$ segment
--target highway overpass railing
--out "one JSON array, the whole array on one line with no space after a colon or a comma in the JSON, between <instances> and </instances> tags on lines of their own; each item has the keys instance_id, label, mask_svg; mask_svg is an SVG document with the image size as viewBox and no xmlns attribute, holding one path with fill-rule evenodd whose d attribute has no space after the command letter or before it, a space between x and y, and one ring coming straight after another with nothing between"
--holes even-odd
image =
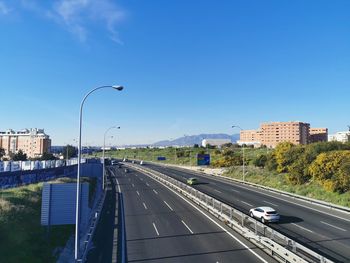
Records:
<instances>
[{"instance_id":1,"label":"highway overpass railing","mask_svg":"<svg viewBox=\"0 0 350 263\"><path fill-rule=\"evenodd\" d=\"M271 228L270 227L232 207L216 199L197 190L192 187L162 173L140 166L133 164L125 163L127 166L144 173L174 190L183 195L212 214L234 230L243 236L281 262L301 262L329 263L334 262L312 250L287 237Z\"/></svg>"}]
</instances>

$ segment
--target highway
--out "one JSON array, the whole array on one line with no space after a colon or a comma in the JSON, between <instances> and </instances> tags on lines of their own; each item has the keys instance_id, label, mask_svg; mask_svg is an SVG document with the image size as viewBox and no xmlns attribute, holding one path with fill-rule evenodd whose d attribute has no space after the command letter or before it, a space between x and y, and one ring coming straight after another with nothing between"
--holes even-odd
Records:
<instances>
[{"instance_id":1,"label":"highway","mask_svg":"<svg viewBox=\"0 0 350 263\"><path fill-rule=\"evenodd\" d=\"M123 196L127 255L127 262L214 262L276 262L273 259L214 218L208 215L183 197L148 176L133 170L127 173L123 169L115 166L113 172L117 189Z\"/></svg>"},{"instance_id":2,"label":"highway","mask_svg":"<svg viewBox=\"0 0 350 263\"><path fill-rule=\"evenodd\" d=\"M145 166L152 169L163 173L185 183L187 178L192 177L198 178L200 184L193 186L197 189L248 214L250 208L261 206L269 206L275 208L281 215L281 222L277 224L270 224L271 227L297 241L303 244L336 262L350 262L350 215L344 213L330 210L316 205L312 205L307 203L259 189L230 181L184 169L147 163Z\"/></svg>"}]
</instances>

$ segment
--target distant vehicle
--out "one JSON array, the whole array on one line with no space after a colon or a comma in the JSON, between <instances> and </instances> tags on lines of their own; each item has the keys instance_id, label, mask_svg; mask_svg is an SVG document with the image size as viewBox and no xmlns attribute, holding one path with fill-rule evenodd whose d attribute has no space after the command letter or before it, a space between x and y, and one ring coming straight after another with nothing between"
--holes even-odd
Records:
<instances>
[{"instance_id":1,"label":"distant vehicle","mask_svg":"<svg viewBox=\"0 0 350 263\"><path fill-rule=\"evenodd\" d=\"M132 161L133 165L135 162L133 159Z\"/></svg>"},{"instance_id":2,"label":"distant vehicle","mask_svg":"<svg viewBox=\"0 0 350 263\"><path fill-rule=\"evenodd\" d=\"M111 163L111 165L117 165L118 163L118 161L114 160L112 160Z\"/></svg>"},{"instance_id":3,"label":"distant vehicle","mask_svg":"<svg viewBox=\"0 0 350 263\"><path fill-rule=\"evenodd\" d=\"M198 179L196 178L190 178L187 180L187 184L192 185L198 184Z\"/></svg>"},{"instance_id":4,"label":"distant vehicle","mask_svg":"<svg viewBox=\"0 0 350 263\"><path fill-rule=\"evenodd\" d=\"M128 167L127 169L126 167L124 170L125 173L128 173L129 171Z\"/></svg>"},{"instance_id":5,"label":"distant vehicle","mask_svg":"<svg viewBox=\"0 0 350 263\"><path fill-rule=\"evenodd\" d=\"M143 160L141 160L140 163L140 165L143 165Z\"/></svg>"},{"instance_id":6,"label":"distant vehicle","mask_svg":"<svg viewBox=\"0 0 350 263\"><path fill-rule=\"evenodd\" d=\"M277 211L270 207L259 207L251 209L250 210L250 216L257 219L261 220L262 223L277 222L280 220L280 216L277 212Z\"/></svg>"}]
</instances>

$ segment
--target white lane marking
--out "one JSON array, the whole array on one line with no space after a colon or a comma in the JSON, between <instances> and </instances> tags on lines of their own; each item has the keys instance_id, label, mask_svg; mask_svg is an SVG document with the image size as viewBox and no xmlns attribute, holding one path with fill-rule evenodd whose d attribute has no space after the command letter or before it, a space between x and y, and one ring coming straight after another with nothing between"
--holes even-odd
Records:
<instances>
[{"instance_id":1,"label":"white lane marking","mask_svg":"<svg viewBox=\"0 0 350 263\"><path fill-rule=\"evenodd\" d=\"M222 192L216 189L213 190L217 192L219 193L223 193Z\"/></svg>"},{"instance_id":2,"label":"white lane marking","mask_svg":"<svg viewBox=\"0 0 350 263\"><path fill-rule=\"evenodd\" d=\"M156 195L157 194L159 193L157 191L153 189L153 191Z\"/></svg>"},{"instance_id":3,"label":"white lane marking","mask_svg":"<svg viewBox=\"0 0 350 263\"><path fill-rule=\"evenodd\" d=\"M143 205L146 210L147 210L147 207L145 203L143 201Z\"/></svg>"},{"instance_id":4,"label":"white lane marking","mask_svg":"<svg viewBox=\"0 0 350 263\"><path fill-rule=\"evenodd\" d=\"M249 206L253 206L253 205L244 201L240 201L243 203Z\"/></svg>"},{"instance_id":5,"label":"white lane marking","mask_svg":"<svg viewBox=\"0 0 350 263\"><path fill-rule=\"evenodd\" d=\"M135 187L134 183L133 185L132 183L132 187Z\"/></svg>"},{"instance_id":6,"label":"white lane marking","mask_svg":"<svg viewBox=\"0 0 350 263\"><path fill-rule=\"evenodd\" d=\"M118 188L118 192L121 193L121 190L118 179L116 179L117 184Z\"/></svg>"},{"instance_id":7,"label":"white lane marking","mask_svg":"<svg viewBox=\"0 0 350 263\"><path fill-rule=\"evenodd\" d=\"M147 183L146 184L147 186L151 186Z\"/></svg>"},{"instance_id":8,"label":"white lane marking","mask_svg":"<svg viewBox=\"0 0 350 263\"><path fill-rule=\"evenodd\" d=\"M154 222L153 221L153 226L155 230L157 235L159 236L159 233L156 226Z\"/></svg>"},{"instance_id":9,"label":"white lane marking","mask_svg":"<svg viewBox=\"0 0 350 263\"><path fill-rule=\"evenodd\" d=\"M268 263L268 262L241 241L217 222L209 216L204 212L197 207L174 190L169 187L163 183L159 181L158 181L152 177L147 175L147 176L165 187L176 195L187 203L195 209L213 223L235 240L241 245L245 248L264 263Z\"/></svg>"},{"instance_id":10,"label":"white lane marking","mask_svg":"<svg viewBox=\"0 0 350 263\"><path fill-rule=\"evenodd\" d=\"M172 207L165 201L163 201L168 207L171 211L173 211Z\"/></svg>"},{"instance_id":11,"label":"white lane marking","mask_svg":"<svg viewBox=\"0 0 350 263\"><path fill-rule=\"evenodd\" d=\"M278 206L278 205L267 201L262 201L264 202L273 206L279 207Z\"/></svg>"},{"instance_id":12,"label":"white lane marking","mask_svg":"<svg viewBox=\"0 0 350 263\"><path fill-rule=\"evenodd\" d=\"M323 221L319 221L324 224L332 227L342 231L346 232L347 230L336 226L325 222Z\"/></svg>"},{"instance_id":13,"label":"white lane marking","mask_svg":"<svg viewBox=\"0 0 350 263\"><path fill-rule=\"evenodd\" d=\"M138 191L137 190L136 192L139 197L140 195Z\"/></svg>"},{"instance_id":14,"label":"white lane marking","mask_svg":"<svg viewBox=\"0 0 350 263\"><path fill-rule=\"evenodd\" d=\"M240 193L240 191L233 189L230 190L237 193Z\"/></svg>"},{"instance_id":15,"label":"white lane marking","mask_svg":"<svg viewBox=\"0 0 350 263\"><path fill-rule=\"evenodd\" d=\"M193 233L193 232L183 220L181 220L181 221L190 232L192 235Z\"/></svg>"},{"instance_id":16,"label":"white lane marking","mask_svg":"<svg viewBox=\"0 0 350 263\"><path fill-rule=\"evenodd\" d=\"M276 199L277 200L282 201L308 209L324 214L330 216L349 222L350 222L350 219L345 218L333 214L329 214L329 212L310 207L305 205L299 204L294 201L290 201L270 194L279 194L274 192L263 189L262 190L264 191L258 191L262 189L257 189L252 186L250 187L243 186L236 183L226 178L222 179L223 178L213 178L213 176L211 176L204 174L197 174L200 176L206 177L210 177L210 179L215 180L219 182L226 183L252 192L257 192L263 195L271 197ZM299 199L295 199L302 202L305 200ZM269 193L265 193L267 192L271 192ZM292 198L294 197L290 197L288 198ZM267 191L266 192L262 192L265 191Z\"/></svg>"},{"instance_id":17,"label":"white lane marking","mask_svg":"<svg viewBox=\"0 0 350 263\"><path fill-rule=\"evenodd\" d=\"M294 223L291 223L291 224L300 228L306 231L313 233L314 232L306 228L301 226Z\"/></svg>"}]
</instances>

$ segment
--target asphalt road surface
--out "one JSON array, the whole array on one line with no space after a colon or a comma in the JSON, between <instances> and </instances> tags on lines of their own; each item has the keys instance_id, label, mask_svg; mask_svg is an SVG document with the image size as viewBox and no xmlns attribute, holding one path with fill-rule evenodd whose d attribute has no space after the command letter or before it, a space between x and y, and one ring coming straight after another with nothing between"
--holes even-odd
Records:
<instances>
[{"instance_id":1,"label":"asphalt road surface","mask_svg":"<svg viewBox=\"0 0 350 263\"><path fill-rule=\"evenodd\" d=\"M128 262L198 262L202 263L209 262L274 262L276 261L227 227L210 216L197 207L162 184L139 172L131 170L126 174L122 168L113 167L118 191L122 193L124 204L124 215L125 219L127 258Z\"/></svg>"},{"instance_id":2,"label":"asphalt road surface","mask_svg":"<svg viewBox=\"0 0 350 263\"><path fill-rule=\"evenodd\" d=\"M180 168L168 167L146 163L146 167L156 170L181 181L186 182L187 178L194 177L198 178L200 184L193 186L197 189L248 214L250 208L261 206L269 206L275 208L281 215L281 222L277 224L270 224L271 227L297 241L322 254L328 258L337 262L350 262L350 218L349 214L339 212L276 194L216 177Z\"/></svg>"}]
</instances>

